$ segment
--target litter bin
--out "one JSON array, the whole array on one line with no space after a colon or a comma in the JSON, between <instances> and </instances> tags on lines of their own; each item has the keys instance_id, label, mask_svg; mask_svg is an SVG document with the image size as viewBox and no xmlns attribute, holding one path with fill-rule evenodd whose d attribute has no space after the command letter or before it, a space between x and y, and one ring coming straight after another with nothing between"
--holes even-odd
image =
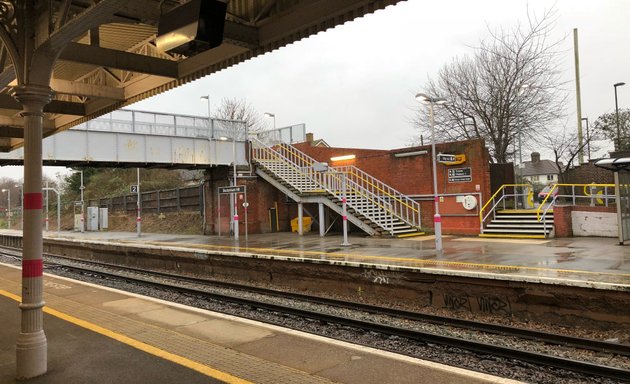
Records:
<instances>
[{"instance_id":1,"label":"litter bin","mask_svg":"<svg viewBox=\"0 0 630 384\"><path fill-rule=\"evenodd\" d=\"M311 229L312 219L311 217L306 216L302 218L302 224L303 232L310 232ZM299 218L295 218L291 220L291 226L292 232L298 232L298 228L299 224L298 222Z\"/></svg>"}]
</instances>

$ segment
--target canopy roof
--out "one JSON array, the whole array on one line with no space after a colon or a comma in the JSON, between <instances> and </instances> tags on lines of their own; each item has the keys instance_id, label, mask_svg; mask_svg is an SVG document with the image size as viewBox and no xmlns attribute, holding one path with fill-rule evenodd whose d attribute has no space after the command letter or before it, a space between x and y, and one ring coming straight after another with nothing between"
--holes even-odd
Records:
<instances>
[{"instance_id":1,"label":"canopy roof","mask_svg":"<svg viewBox=\"0 0 630 384\"><path fill-rule=\"evenodd\" d=\"M23 123L20 114L22 107L12 96L13 87L48 77L49 73L43 73L37 53L53 62L50 86L55 92L54 100L45 107L44 136L48 136L98 116L205 76L398 2L397 0L228 0L223 44L216 48L187 57L158 51L155 42L160 15L187 1L161 0L0 0L0 102L0 151L7 151L23 145ZM31 41L24 36L35 36Z\"/></svg>"}]
</instances>

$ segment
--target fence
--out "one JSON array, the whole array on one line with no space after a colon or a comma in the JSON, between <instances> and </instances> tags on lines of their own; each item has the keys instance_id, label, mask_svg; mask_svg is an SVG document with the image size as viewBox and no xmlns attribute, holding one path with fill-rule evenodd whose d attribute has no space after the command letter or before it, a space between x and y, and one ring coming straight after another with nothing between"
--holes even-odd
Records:
<instances>
[{"instance_id":1,"label":"fence","mask_svg":"<svg viewBox=\"0 0 630 384\"><path fill-rule=\"evenodd\" d=\"M156 213L186 211L191 212L198 211L202 216L204 204L203 201L204 196L203 191L203 184L198 186L146 192L141 192L141 208L143 213ZM97 206L103 208L108 208L110 213L114 212L135 213L137 208L137 194L129 194L127 195L104 199L92 199L87 201L87 206Z\"/></svg>"}]
</instances>

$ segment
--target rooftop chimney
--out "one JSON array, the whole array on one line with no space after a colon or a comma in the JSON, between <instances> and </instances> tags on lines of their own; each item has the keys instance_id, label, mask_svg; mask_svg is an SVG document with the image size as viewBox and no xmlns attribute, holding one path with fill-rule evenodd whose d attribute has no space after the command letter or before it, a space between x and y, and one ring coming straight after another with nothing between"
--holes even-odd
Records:
<instances>
[{"instance_id":1,"label":"rooftop chimney","mask_svg":"<svg viewBox=\"0 0 630 384\"><path fill-rule=\"evenodd\" d=\"M312 143L314 141L314 137L313 133L306 133L306 142L308 143Z\"/></svg>"},{"instance_id":2,"label":"rooftop chimney","mask_svg":"<svg viewBox=\"0 0 630 384\"><path fill-rule=\"evenodd\" d=\"M538 152L532 152L531 155L531 159L532 163L535 163L540 161L540 153Z\"/></svg>"}]
</instances>

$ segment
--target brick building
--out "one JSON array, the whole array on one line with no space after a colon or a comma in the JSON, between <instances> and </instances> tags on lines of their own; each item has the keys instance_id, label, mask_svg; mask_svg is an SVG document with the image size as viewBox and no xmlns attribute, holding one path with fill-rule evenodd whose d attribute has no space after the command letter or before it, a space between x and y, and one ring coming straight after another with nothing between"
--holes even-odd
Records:
<instances>
[{"instance_id":1,"label":"brick building","mask_svg":"<svg viewBox=\"0 0 630 384\"><path fill-rule=\"evenodd\" d=\"M349 148L332 148L325 145L312 145L317 141L311 140L303 143L294 144L294 147L321 162L325 162L332 166L353 165L390 186L420 202L421 206L423 229L432 230L434 213L431 156L431 149L429 145L390 150L380 150ZM485 200L491 196L489 165L490 158L482 140L470 140L465 141L437 144L436 148L439 153L465 155L465 162L455 165L437 164L438 193L443 196L440 200L440 212L442 216L442 226L444 234L479 234L478 210ZM281 231L290 231L290 220L297 216L297 204L267 182L253 174L248 170L239 170L238 185L246 185L248 203L247 220L249 233L268 233L275 229L276 225L270 218L270 210L277 212L277 229ZM217 233L220 218L221 233L229 232L229 196L222 196L220 207L216 188L230 185L230 170L215 168L206 172L206 233ZM478 198L477 207L470 210L463 208L462 197L470 194ZM244 196L238 195L240 232L244 234ZM317 207L305 204L305 214L317 220ZM349 154L355 155L354 160L333 162L329 158Z\"/></svg>"},{"instance_id":2,"label":"brick building","mask_svg":"<svg viewBox=\"0 0 630 384\"><path fill-rule=\"evenodd\" d=\"M431 157L431 145L389 150L375 150L367 149L314 147L308 142L293 145L320 162L326 162L332 166L353 165L406 195L412 196L421 203L423 228L432 228L434 211ZM470 193L478 199L478 206L491 196L490 186L489 155L482 139L436 144L437 153L454 154L464 154L466 159L464 163L455 165L437 164L438 194L445 195L440 201L440 213L442 217L442 228L444 233L463 234L479 234L478 208L468 210L464 208L460 198ZM330 158L345 155L354 155L355 159L333 162Z\"/></svg>"}]
</instances>

